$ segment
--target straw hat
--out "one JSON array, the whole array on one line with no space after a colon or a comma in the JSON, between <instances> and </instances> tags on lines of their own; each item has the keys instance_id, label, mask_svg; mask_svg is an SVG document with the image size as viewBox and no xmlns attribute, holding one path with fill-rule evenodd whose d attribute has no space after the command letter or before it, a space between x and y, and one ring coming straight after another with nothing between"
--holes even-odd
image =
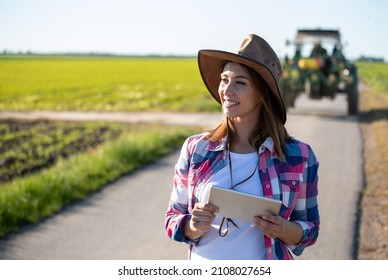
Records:
<instances>
[{"instance_id":1,"label":"straw hat","mask_svg":"<svg viewBox=\"0 0 388 280\"><path fill-rule=\"evenodd\" d=\"M218 88L220 82L221 68L224 62L228 61L242 64L251 68L259 74L265 81L274 95L282 123L285 124L286 120L286 111L280 92L278 84L282 74L282 67L278 57L274 51L264 39L254 34L249 34L243 41L237 53L233 53L217 50L200 50L198 54L198 62L201 75L205 85L217 102L221 104Z\"/></svg>"}]
</instances>

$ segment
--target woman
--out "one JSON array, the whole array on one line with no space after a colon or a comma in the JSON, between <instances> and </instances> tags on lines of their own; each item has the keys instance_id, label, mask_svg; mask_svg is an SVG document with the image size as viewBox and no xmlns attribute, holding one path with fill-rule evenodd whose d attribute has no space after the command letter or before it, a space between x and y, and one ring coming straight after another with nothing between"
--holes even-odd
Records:
<instances>
[{"instance_id":1,"label":"woman","mask_svg":"<svg viewBox=\"0 0 388 280\"><path fill-rule=\"evenodd\" d=\"M200 50L198 56L199 68L203 81L216 101L222 105L225 118L219 126L210 132L192 136L185 141L175 168L174 185L166 215L165 228L167 235L174 240L189 243L189 259L293 259L291 252L296 255L300 255L306 247L315 243L319 230L319 217L317 201L318 162L310 146L289 136L284 126L286 119L286 112L278 86L282 71L281 65L275 53L265 40L256 35L248 35L243 41L237 54L214 50ZM278 215L267 215L259 217L252 217L252 223L217 216L218 208L208 203L209 188L214 185L220 186L238 191L271 198L282 201L282 205Z\"/></svg>"}]
</instances>

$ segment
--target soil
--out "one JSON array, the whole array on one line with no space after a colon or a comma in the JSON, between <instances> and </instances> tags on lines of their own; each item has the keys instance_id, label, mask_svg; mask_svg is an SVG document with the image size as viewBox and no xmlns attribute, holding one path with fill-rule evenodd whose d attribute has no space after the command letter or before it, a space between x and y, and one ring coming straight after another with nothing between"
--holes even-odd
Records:
<instances>
[{"instance_id":1,"label":"soil","mask_svg":"<svg viewBox=\"0 0 388 280\"><path fill-rule=\"evenodd\" d=\"M91 128L81 123L72 123L44 120L30 120L0 119L0 182L8 182L15 178L37 172L52 165L61 157L65 158L73 154L86 151L88 149L92 148L105 141L116 138L121 134L124 129L113 128L107 124L95 125Z\"/></svg>"}]
</instances>

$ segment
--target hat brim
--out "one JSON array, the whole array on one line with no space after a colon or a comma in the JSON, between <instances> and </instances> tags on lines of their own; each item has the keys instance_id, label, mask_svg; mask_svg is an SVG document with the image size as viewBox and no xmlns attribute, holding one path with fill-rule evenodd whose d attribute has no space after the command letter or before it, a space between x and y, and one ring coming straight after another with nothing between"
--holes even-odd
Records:
<instances>
[{"instance_id":1,"label":"hat brim","mask_svg":"<svg viewBox=\"0 0 388 280\"><path fill-rule=\"evenodd\" d=\"M222 68L225 61L235 62L249 67L258 73L262 77L269 87L276 99L282 123L285 124L286 120L286 111L277 82L275 78L266 66L250 59L234 53L216 50L200 50L198 54L198 63L201 76L205 85L215 100L221 104L220 96L219 96L218 90Z\"/></svg>"}]
</instances>

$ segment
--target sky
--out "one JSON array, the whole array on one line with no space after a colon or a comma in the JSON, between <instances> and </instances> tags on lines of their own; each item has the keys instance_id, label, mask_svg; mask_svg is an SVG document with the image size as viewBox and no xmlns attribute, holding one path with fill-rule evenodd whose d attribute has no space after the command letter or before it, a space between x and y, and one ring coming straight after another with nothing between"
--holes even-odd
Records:
<instances>
[{"instance_id":1,"label":"sky","mask_svg":"<svg viewBox=\"0 0 388 280\"><path fill-rule=\"evenodd\" d=\"M120 0L0 0L0 51L15 52L58 53L70 52L85 53L91 52L127 55L145 55L149 54L168 55L196 55L199 49L215 49L236 52L245 35L253 33L263 37L274 49L280 58L293 53L293 48L285 45L286 39L294 39L297 29L306 28L339 29L342 35L342 40L345 44L344 53L349 59L356 59L362 55L383 58L388 62L388 1L383 0L256 0Z\"/></svg>"}]
</instances>

